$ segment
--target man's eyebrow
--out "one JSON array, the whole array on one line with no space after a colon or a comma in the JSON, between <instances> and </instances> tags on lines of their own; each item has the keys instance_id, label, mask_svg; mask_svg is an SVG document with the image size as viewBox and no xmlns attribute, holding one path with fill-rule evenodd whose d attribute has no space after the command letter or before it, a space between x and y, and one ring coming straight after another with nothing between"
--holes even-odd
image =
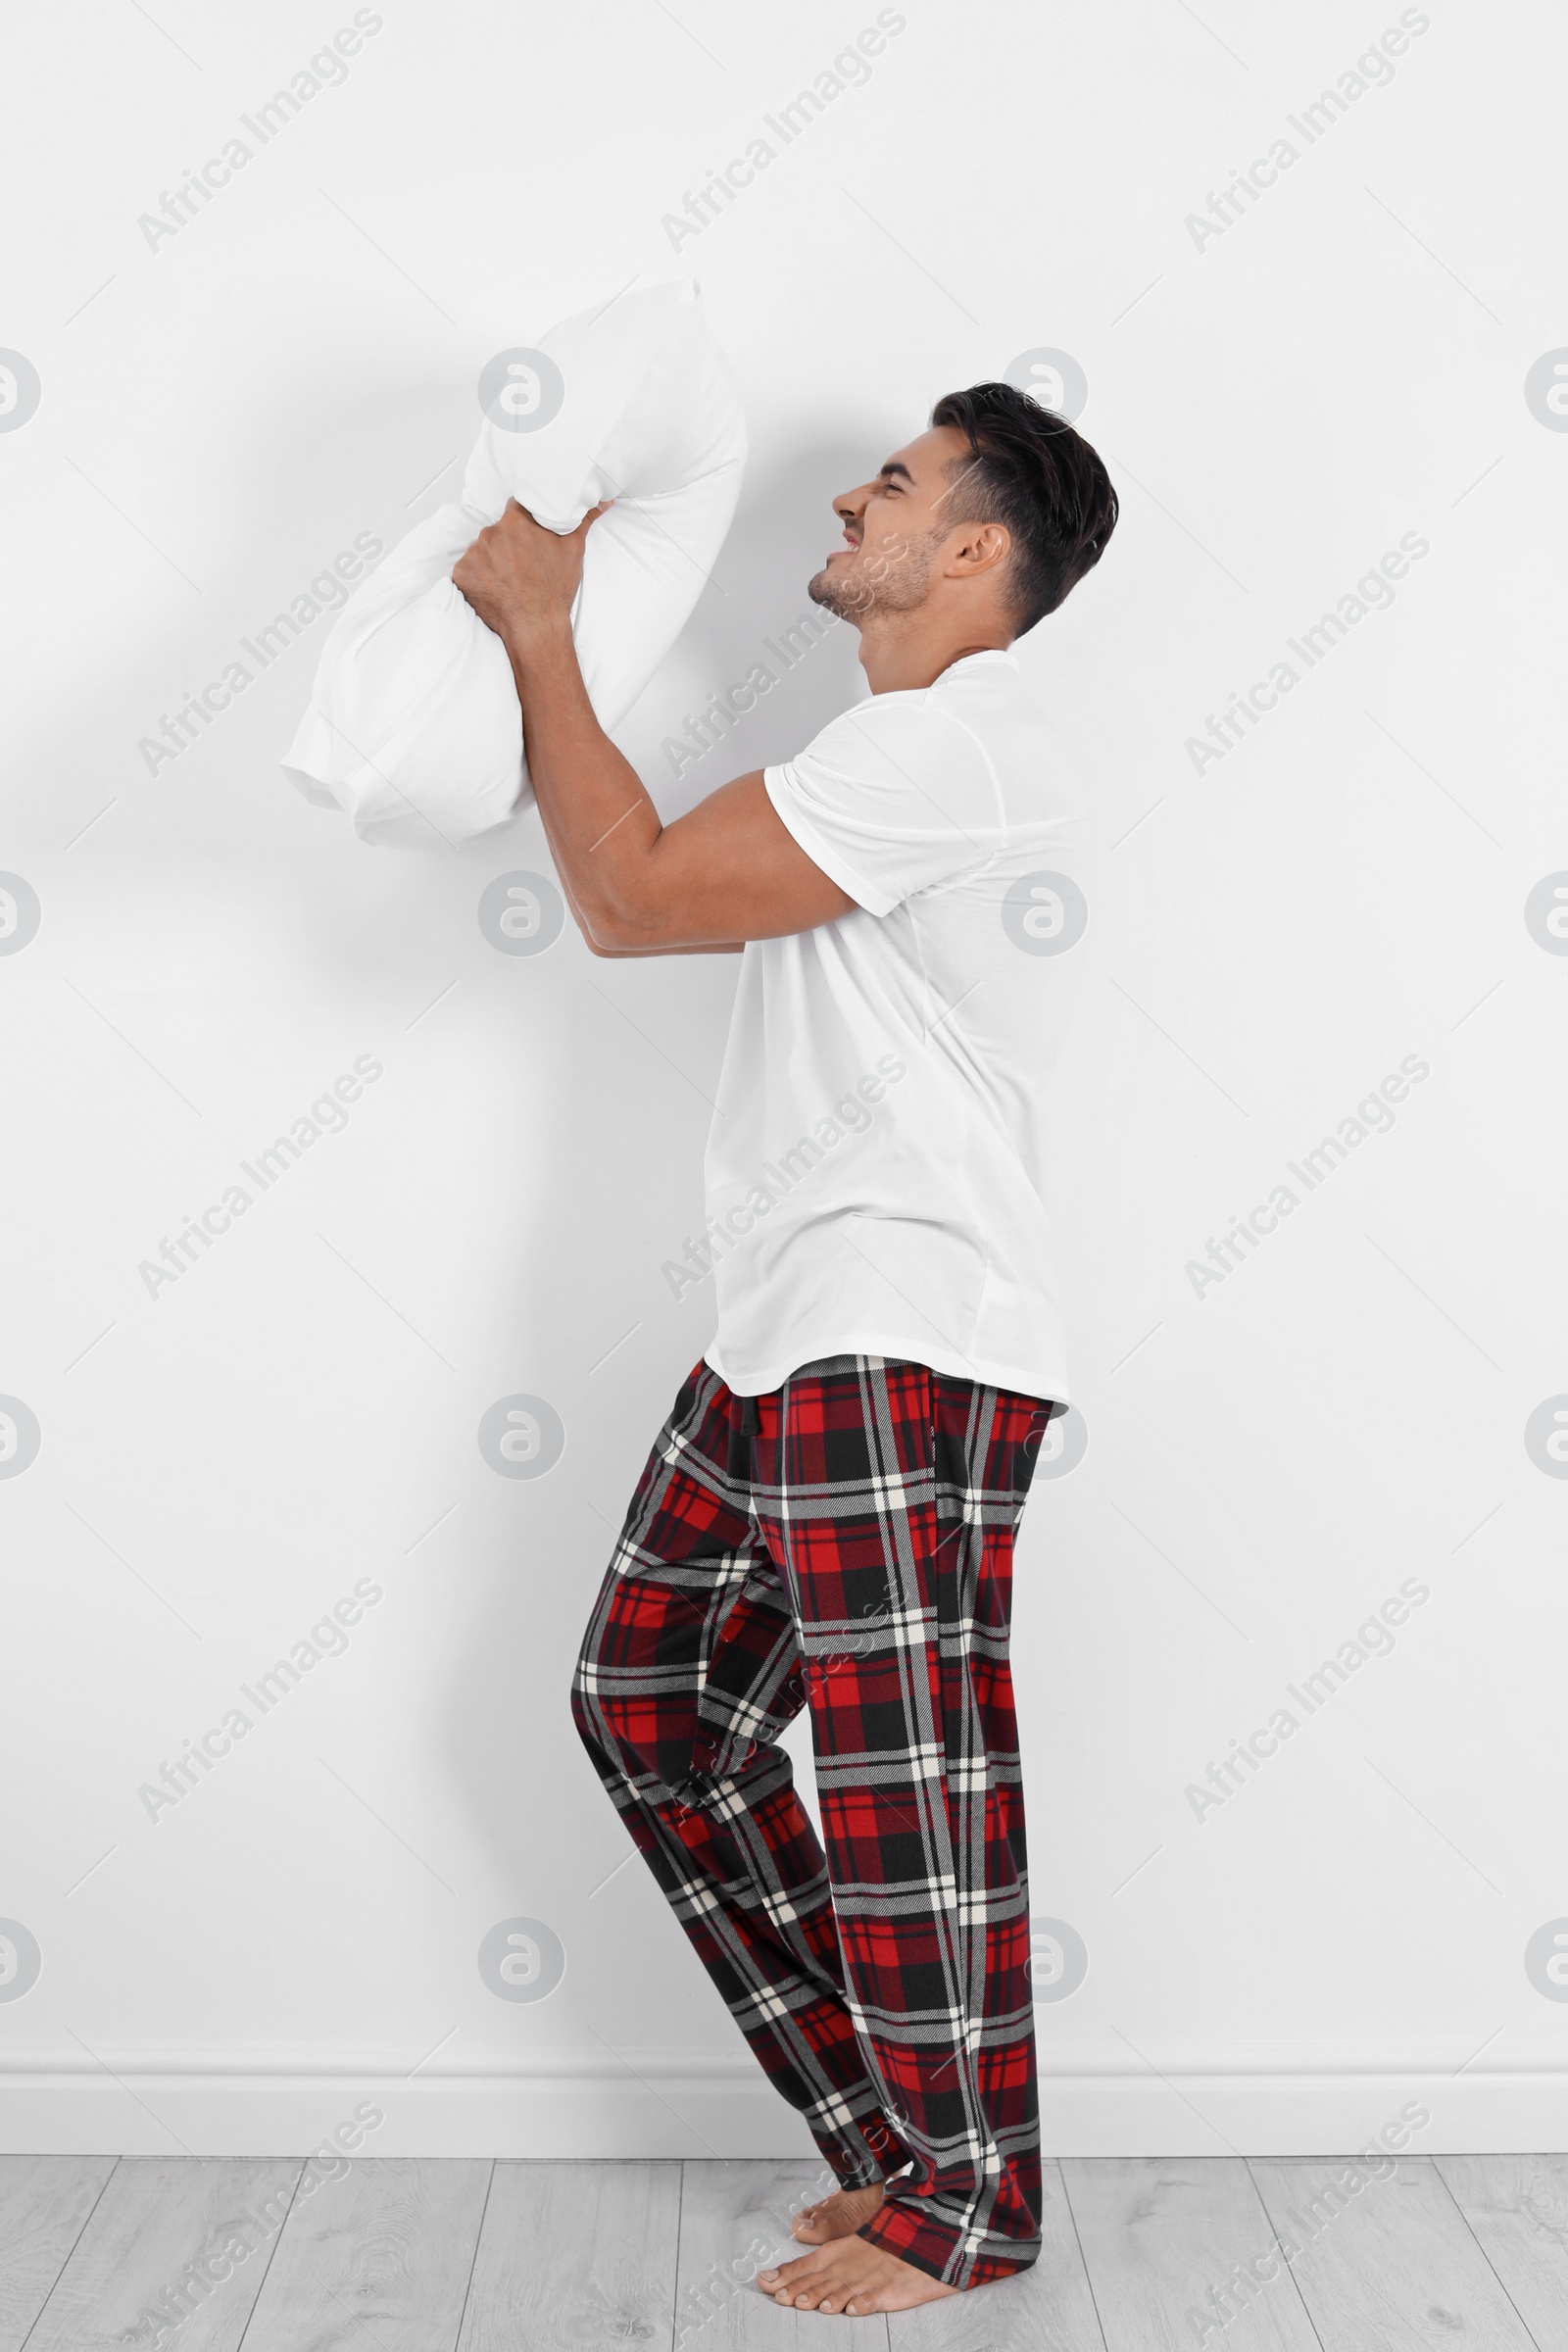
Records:
<instances>
[{"instance_id":1,"label":"man's eyebrow","mask_svg":"<svg viewBox=\"0 0 1568 2352\"><path fill-rule=\"evenodd\" d=\"M912 486L913 477L906 466L896 460L884 462L879 470L879 478L890 478L900 475Z\"/></svg>"}]
</instances>

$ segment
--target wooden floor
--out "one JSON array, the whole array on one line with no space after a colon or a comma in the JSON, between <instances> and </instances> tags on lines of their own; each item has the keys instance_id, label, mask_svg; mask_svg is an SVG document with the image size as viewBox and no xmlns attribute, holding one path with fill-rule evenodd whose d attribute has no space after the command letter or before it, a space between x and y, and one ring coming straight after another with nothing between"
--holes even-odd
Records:
<instances>
[{"instance_id":1,"label":"wooden floor","mask_svg":"<svg viewBox=\"0 0 1568 2352\"><path fill-rule=\"evenodd\" d=\"M304 2194L297 2161L0 2156L0 2352L103 2352L162 2344L192 2352L715 2352L822 2343L932 2352L1159 2352L1209 2344L1234 2352L1562 2352L1568 2345L1568 2156L1531 2155L1410 2159L1350 2194L1342 2160L1075 2160L1048 2166L1044 2256L1030 2273L906 2316L855 2322L780 2310L744 2280L787 2244L787 2213L823 2176L809 2164L763 2162L543 2163L369 2159ZM1273 2278L1242 2292L1235 2272L1254 2262ZM191 2265L221 2275L197 2289Z\"/></svg>"}]
</instances>

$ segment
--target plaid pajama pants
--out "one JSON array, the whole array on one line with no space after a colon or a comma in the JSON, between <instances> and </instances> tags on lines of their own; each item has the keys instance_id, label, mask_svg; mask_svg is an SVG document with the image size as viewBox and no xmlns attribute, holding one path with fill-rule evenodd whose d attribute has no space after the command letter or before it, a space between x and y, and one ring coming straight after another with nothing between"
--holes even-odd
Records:
<instances>
[{"instance_id":1,"label":"plaid pajama pants","mask_svg":"<svg viewBox=\"0 0 1568 2352\"><path fill-rule=\"evenodd\" d=\"M643 1473L582 1645L572 1701L579 1732L614 1804L771 2082L803 2116L841 2183L888 2182L884 2204L859 2234L949 2284L970 2286L1028 2266L1039 2252L1041 2193L1023 1805L1008 1651L1012 1541L1051 1406L1046 1401L941 1376L917 1364L848 1355L802 1368L777 1393L742 1400L704 1363L687 1380ZM810 1710L825 1856L776 1740L804 1704Z\"/></svg>"}]
</instances>

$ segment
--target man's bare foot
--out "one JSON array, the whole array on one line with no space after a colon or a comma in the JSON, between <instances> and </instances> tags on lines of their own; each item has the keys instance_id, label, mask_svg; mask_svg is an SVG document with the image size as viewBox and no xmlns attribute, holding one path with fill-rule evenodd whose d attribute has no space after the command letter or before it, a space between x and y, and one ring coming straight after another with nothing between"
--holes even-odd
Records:
<instances>
[{"instance_id":1,"label":"man's bare foot","mask_svg":"<svg viewBox=\"0 0 1568 2352\"><path fill-rule=\"evenodd\" d=\"M798 2212L791 2221L792 2233L798 2240L815 2246L854 2234L879 2208L885 2198L882 2184L877 2182L858 2188L838 2190Z\"/></svg>"},{"instance_id":2,"label":"man's bare foot","mask_svg":"<svg viewBox=\"0 0 1568 2352\"><path fill-rule=\"evenodd\" d=\"M853 2316L905 2310L958 2293L958 2289L941 2282L861 2237L852 2235L832 2240L810 2254L759 2274L760 2289L783 2306Z\"/></svg>"}]
</instances>

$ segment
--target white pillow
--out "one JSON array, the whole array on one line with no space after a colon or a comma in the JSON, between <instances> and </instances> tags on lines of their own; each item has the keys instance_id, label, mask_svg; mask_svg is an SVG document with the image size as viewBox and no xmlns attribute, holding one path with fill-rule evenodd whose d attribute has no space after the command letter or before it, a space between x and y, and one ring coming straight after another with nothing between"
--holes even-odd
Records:
<instances>
[{"instance_id":1,"label":"white pillow","mask_svg":"<svg viewBox=\"0 0 1568 2352\"><path fill-rule=\"evenodd\" d=\"M310 706L283 762L288 777L313 801L347 810L362 840L409 846L450 845L502 824L530 791L523 755L519 703L506 651L451 583L460 555L514 496L545 525L564 534L607 496L617 502L591 526L572 624L579 664L598 719L608 730L623 717L680 633L719 551L739 495L747 445L738 388L688 280L626 293L553 329L538 348L560 372L493 362L480 382L490 408L466 472L461 503L444 505L403 540L348 599L323 648Z\"/></svg>"}]
</instances>

